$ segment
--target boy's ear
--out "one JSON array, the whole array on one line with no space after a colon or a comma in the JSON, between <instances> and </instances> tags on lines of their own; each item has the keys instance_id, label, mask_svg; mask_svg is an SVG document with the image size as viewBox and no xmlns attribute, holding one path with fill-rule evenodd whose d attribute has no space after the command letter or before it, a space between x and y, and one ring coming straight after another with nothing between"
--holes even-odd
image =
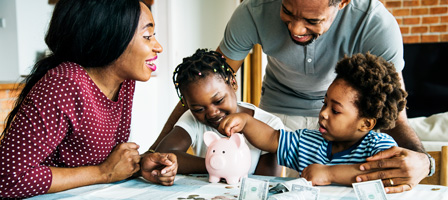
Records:
<instances>
[{"instance_id":1,"label":"boy's ear","mask_svg":"<svg viewBox=\"0 0 448 200\"><path fill-rule=\"evenodd\" d=\"M360 129L360 131L369 131L373 129L375 127L377 120L373 118L363 118L362 121Z\"/></svg>"}]
</instances>

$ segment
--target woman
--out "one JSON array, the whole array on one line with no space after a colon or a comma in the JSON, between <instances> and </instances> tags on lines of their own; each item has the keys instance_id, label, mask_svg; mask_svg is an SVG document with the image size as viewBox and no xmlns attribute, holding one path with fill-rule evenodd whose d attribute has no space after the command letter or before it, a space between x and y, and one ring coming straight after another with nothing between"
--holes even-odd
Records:
<instances>
[{"instance_id":1,"label":"woman","mask_svg":"<svg viewBox=\"0 0 448 200\"><path fill-rule=\"evenodd\" d=\"M130 131L130 121L135 81L147 81L156 69L155 61L162 48L155 38L153 17L147 6L137 0L113 0L109 1L95 0L60 0L54 11L45 41L53 54L36 63L31 74L25 81L25 86L19 97L13 110L8 117L3 139L0 145L1 168L0 173L0 197L19 198L61 191L85 185L118 181L129 177L140 170L139 162L138 145L134 143L127 143ZM148 180L165 185L172 185L177 171L177 160L174 154L148 153L150 162L145 162L145 169L141 174Z\"/></svg>"}]
</instances>

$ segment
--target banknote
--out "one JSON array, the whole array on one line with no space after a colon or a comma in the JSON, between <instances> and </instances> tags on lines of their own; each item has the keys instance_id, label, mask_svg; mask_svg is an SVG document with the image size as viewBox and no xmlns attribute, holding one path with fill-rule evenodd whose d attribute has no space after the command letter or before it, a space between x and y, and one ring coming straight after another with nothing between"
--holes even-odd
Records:
<instances>
[{"instance_id":1,"label":"banknote","mask_svg":"<svg viewBox=\"0 0 448 200\"><path fill-rule=\"evenodd\" d=\"M320 189L316 187L308 186L310 185L305 185L293 184L292 187L291 191L293 191L300 192L303 196L305 200L318 200L319 196Z\"/></svg>"},{"instance_id":2,"label":"banknote","mask_svg":"<svg viewBox=\"0 0 448 200\"><path fill-rule=\"evenodd\" d=\"M352 184L356 194L358 200L387 200L387 198L382 181L379 179L377 180L369 181L357 183Z\"/></svg>"},{"instance_id":3,"label":"banknote","mask_svg":"<svg viewBox=\"0 0 448 200\"><path fill-rule=\"evenodd\" d=\"M243 178L241 182L239 200L252 200L257 199L262 200L266 200L267 198L269 183L268 181L249 178Z\"/></svg>"},{"instance_id":4,"label":"banknote","mask_svg":"<svg viewBox=\"0 0 448 200\"><path fill-rule=\"evenodd\" d=\"M295 179L279 183L275 186L270 189L269 188L269 192L274 194L279 193L291 191L292 187L293 184L302 185L312 186L312 183L303 178L299 178Z\"/></svg>"}]
</instances>

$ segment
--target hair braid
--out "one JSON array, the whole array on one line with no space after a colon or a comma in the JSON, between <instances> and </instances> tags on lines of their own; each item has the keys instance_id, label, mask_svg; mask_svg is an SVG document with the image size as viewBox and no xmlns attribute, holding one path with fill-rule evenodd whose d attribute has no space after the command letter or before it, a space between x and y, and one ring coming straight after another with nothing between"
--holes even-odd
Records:
<instances>
[{"instance_id":1,"label":"hair braid","mask_svg":"<svg viewBox=\"0 0 448 200\"><path fill-rule=\"evenodd\" d=\"M178 96L184 106L182 91L191 83L197 80L205 78L211 75L216 75L224 80L227 84L231 85L235 83L235 77L234 70L227 64L225 59L223 55L218 52L214 51L210 51L206 49L198 49L192 56L184 58L182 63L177 66L174 71L173 76L173 80Z\"/></svg>"}]
</instances>

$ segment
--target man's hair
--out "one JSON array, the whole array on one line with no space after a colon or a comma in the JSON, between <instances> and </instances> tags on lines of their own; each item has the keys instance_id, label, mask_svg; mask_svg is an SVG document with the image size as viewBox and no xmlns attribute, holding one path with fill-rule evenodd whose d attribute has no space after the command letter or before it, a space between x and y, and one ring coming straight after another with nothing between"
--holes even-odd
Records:
<instances>
[{"instance_id":1,"label":"man's hair","mask_svg":"<svg viewBox=\"0 0 448 200\"><path fill-rule=\"evenodd\" d=\"M401 85L399 76L395 69L393 63L387 61L380 57L368 53L366 54L357 54L350 57L345 56L342 60L337 63L336 70L337 75L336 79L343 79L358 92L355 101L355 105L358 109L360 117L374 118L378 121L373 129L389 129L394 127L400 111L404 109L406 105L407 92L401 89Z\"/></svg>"}]
</instances>

